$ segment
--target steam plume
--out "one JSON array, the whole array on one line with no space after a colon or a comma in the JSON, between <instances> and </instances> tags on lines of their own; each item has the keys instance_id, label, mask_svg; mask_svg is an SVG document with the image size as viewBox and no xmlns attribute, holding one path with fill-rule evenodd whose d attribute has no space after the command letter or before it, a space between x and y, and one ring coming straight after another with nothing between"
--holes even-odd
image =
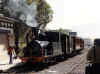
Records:
<instances>
[{"instance_id":1,"label":"steam plume","mask_svg":"<svg viewBox=\"0 0 100 74\"><path fill-rule=\"evenodd\" d=\"M28 25L33 27L37 27L38 25L37 21L35 19L37 12L37 6L36 2L32 2L32 4L28 5L26 1L27 0L9 0L8 3L7 8L11 16L19 19L26 23Z\"/></svg>"}]
</instances>

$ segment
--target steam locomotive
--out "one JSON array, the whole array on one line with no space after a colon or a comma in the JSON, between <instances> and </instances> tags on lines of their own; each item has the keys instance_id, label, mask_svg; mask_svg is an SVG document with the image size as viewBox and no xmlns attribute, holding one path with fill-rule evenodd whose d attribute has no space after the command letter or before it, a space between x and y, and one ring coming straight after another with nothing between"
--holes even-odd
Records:
<instances>
[{"instance_id":1,"label":"steam locomotive","mask_svg":"<svg viewBox=\"0 0 100 74\"><path fill-rule=\"evenodd\" d=\"M76 36L72 36L59 32L54 31L50 30L52 31L47 31L43 32L40 30L35 28L31 28L33 29L33 33L31 34L34 34L35 38L34 38L30 41L28 41L27 45L24 47L22 51L23 55L23 56L19 58L23 61L21 62L29 62L27 61L36 62L45 62L49 61L49 62L56 59L63 59L61 58L65 59L70 55L72 55L78 52L83 49L84 49L84 40L81 38Z\"/></svg>"}]
</instances>

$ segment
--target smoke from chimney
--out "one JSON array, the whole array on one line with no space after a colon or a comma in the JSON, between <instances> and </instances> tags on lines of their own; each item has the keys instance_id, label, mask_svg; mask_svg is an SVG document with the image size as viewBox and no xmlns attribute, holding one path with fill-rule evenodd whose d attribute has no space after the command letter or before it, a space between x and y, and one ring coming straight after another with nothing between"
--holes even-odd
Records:
<instances>
[{"instance_id":1,"label":"smoke from chimney","mask_svg":"<svg viewBox=\"0 0 100 74\"><path fill-rule=\"evenodd\" d=\"M38 25L38 24L35 18L37 13L37 5L35 1L31 2L33 3L29 5L27 2L27 0L9 0L8 3L7 8L9 12L11 17L17 18L21 20L27 24L28 25L33 27L37 27Z\"/></svg>"}]
</instances>

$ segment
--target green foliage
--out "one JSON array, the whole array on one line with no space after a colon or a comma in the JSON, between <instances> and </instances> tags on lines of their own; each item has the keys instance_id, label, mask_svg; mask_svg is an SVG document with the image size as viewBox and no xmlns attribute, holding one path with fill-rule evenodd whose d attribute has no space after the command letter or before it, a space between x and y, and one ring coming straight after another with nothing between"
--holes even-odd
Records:
<instances>
[{"instance_id":1,"label":"green foliage","mask_svg":"<svg viewBox=\"0 0 100 74\"><path fill-rule=\"evenodd\" d=\"M38 23L42 25L42 29L43 27L44 29L47 24L48 23L52 20L53 16L52 18L53 12L53 11L50 6L45 0L41 0L39 4L38 5L37 9L38 13L36 18L38 22Z\"/></svg>"}]
</instances>

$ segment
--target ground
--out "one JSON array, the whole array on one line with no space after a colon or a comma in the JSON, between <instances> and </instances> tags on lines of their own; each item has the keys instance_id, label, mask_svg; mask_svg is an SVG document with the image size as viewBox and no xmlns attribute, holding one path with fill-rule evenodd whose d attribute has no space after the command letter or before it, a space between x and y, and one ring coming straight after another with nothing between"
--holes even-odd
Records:
<instances>
[{"instance_id":1,"label":"ground","mask_svg":"<svg viewBox=\"0 0 100 74\"><path fill-rule=\"evenodd\" d=\"M50 65L47 67L43 67L43 66L37 70L35 70L37 67L30 64L24 64L24 65L20 63L19 65L20 60L19 59L15 60L14 59L14 63L10 65L8 64L0 64L0 70L5 70L3 71L15 74L84 74L86 63L86 56L88 49L84 49L86 50L82 50L81 53L73 57L67 59L63 61L56 63L52 65ZM16 65L17 64L17 66L13 66Z\"/></svg>"},{"instance_id":2,"label":"ground","mask_svg":"<svg viewBox=\"0 0 100 74\"><path fill-rule=\"evenodd\" d=\"M68 59L53 66L49 67L49 68L39 72L35 73L36 74L84 74L86 63L86 55L88 50L86 49L82 51L81 54L78 55Z\"/></svg>"}]
</instances>

